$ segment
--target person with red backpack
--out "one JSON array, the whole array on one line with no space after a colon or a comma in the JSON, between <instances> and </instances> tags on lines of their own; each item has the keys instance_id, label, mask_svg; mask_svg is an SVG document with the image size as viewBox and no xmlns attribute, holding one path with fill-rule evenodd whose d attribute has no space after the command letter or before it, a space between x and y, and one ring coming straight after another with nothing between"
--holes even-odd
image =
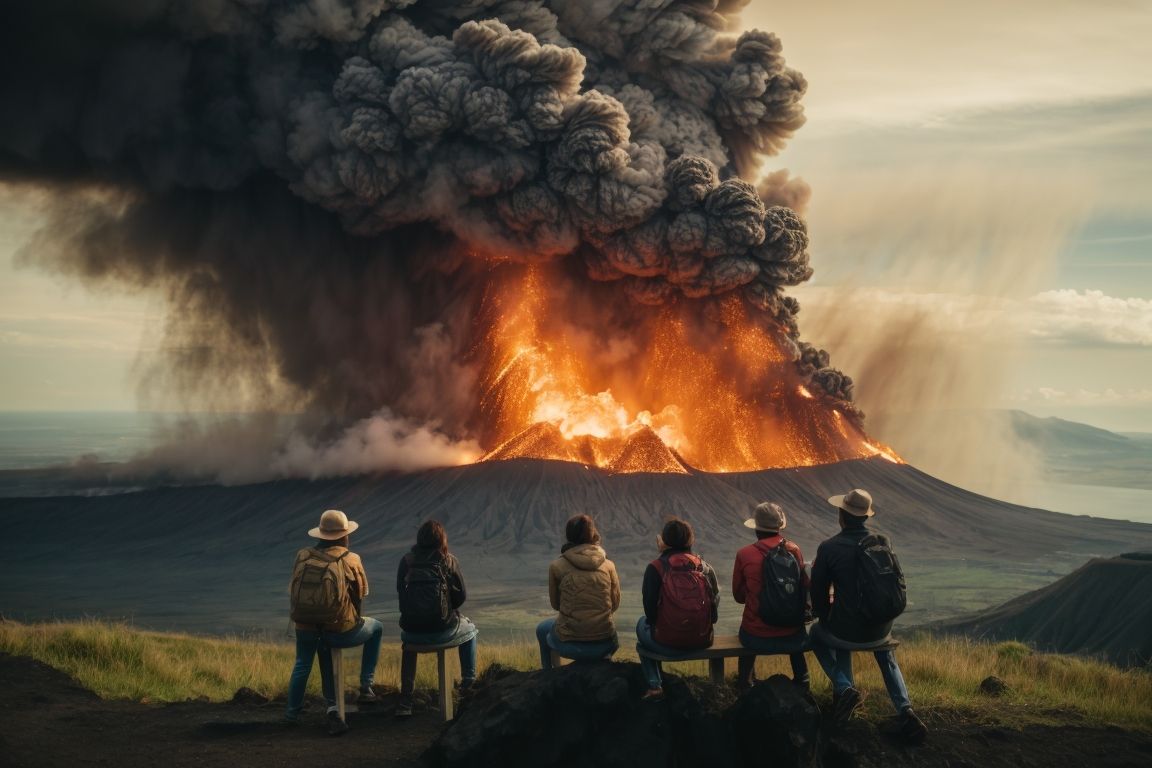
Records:
<instances>
[{"instance_id":1,"label":"person with red backpack","mask_svg":"<svg viewBox=\"0 0 1152 768\"><path fill-rule=\"evenodd\" d=\"M336 696L344 693L338 690L343 681L334 681L330 649L363 646L361 665L359 703L371 703L377 700L372 684L380 650L383 626L377 619L361 616L362 602L369 593L368 583L360 557L349 550L350 534L358 529L358 523L349 520L342 510L325 510L318 525L307 534L318 541L316 546L298 550L290 586L292 619L295 623L296 657L289 684L285 723L292 725L297 724L314 658L318 654L323 693L327 703L327 730L330 735L340 735L349 729L338 713Z\"/></svg>"},{"instance_id":2,"label":"person with red backpack","mask_svg":"<svg viewBox=\"0 0 1152 768\"><path fill-rule=\"evenodd\" d=\"M713 643L713 626L718 618L719 587L714 569L691 551L694 540L694 531L689 523L673 518L667 522L657 540L660 556L649 564L645 571L642 588L644 616L639 619L636 629L639 651L642 646L665 656L708 647ZM649 701L661 700L664 696L660 662L641 656L640 662L648 687L641 699Z\"/></svg>"},{"instance_id":3,"label":"person with red backpack","mask_svg":"<svg viewBox=\"0 0 1152 768\"><path fill-rule=\"evenodd\" d=\"M756 529L757 541L740 549L737 554L733 572L732 590L735 601L744 605L739 638L744 647L772 654L788 653L792 667L793 683L807 690L811 682L804 653L807 643L805 621L808 616L808 579L801 550L795 543L784 538L780 533L787 525L786 515L778 504L764 501L755 508L753 517L745 521L745 527ZM741 656L738 661L737 687L742 690L750 689L754 683L755 656Z\"/></svg>"}]
</instances>

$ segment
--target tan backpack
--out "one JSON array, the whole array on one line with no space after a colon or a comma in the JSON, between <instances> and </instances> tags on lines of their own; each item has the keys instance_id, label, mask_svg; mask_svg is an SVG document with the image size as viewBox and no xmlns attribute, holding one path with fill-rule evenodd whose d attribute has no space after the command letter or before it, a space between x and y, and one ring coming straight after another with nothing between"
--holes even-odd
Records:
<instances>
[{"instance_id":1,"label":"tan backpack","mask_svg":"<svg viewBox=\"0 0 1152 768\"><path fill-rule=\"evenodd\" d=\"M299 551L294 568L291 584L291 619L297 623L312 625L338 625L350 618L354 618L354 609L351 602L342 561L349 553L346 549L340 556L334 556L321 549L307 548Z\"/></svg>"}]
</instances>

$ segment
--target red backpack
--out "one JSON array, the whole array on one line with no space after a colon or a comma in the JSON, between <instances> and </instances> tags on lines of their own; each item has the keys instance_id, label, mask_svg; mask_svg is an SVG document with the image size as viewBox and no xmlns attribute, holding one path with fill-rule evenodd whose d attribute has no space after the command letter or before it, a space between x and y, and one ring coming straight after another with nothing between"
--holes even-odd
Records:
<instances>
[{"instance_id":1,"label":"red backpack","mask_svg":"<svg viewBox=\"0 0 1152 768\"><path fill-rule=\"evenodd\" d=\"M662 578L658 602L657 619L652 631L654 640L661 645L679 649L695 649L709 647L713 641L712 615L714 596L700 558L687 552L661 556L652 562Z\"/></svg>"}]
</instances>

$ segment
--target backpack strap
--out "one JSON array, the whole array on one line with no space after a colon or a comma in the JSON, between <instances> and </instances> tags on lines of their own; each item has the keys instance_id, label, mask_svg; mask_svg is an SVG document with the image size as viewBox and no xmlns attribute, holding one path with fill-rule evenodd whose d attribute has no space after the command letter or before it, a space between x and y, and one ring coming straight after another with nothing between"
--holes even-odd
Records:
<instances>
[{"instance_id":1,"label":"backpack strap","mask_svg":"<svg viewBox=\"0 0 1152 768\"><path fill-rule=\"evenodd\" d=\"M703 562L701 558L689 552L680 552L674 553L669 550L664 550L657 559L652 562L662 577L669 570L691 570L703 572ZM688 567L680 567L672 566L669 560L674 554L681 554L685 555L695 562Z\"/></svg>"},{"instance_id":2,"label":"backpack strap","mask_svg":"<svg viewBox=\"0 0 1152 768\"><path fill-rule=\"evenodd\" d=\"M334 563L342 561L345 557L351 553L349 549L346 549L345 552L338 556L332 556L325 550L317 546L312 548L314 552L322 556L330 561L330 563Z\"/></svg>"}]
</instances>

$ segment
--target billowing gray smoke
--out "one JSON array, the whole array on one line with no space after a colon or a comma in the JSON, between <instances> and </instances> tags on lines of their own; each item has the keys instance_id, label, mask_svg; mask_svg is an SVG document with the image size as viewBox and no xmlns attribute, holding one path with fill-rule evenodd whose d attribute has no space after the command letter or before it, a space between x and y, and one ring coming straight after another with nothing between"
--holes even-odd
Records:
<instances>
[{"instance_id":1,"label":"billowing gray smoke","mask_svg":"<svg viewBox=\"0 0 1152 768\"><path fill-rule=\"evenodd\" d=\"M63 207L34 248L37 259L81 276L159 287L170 294L169 362L178 382L195 389L230 386L239 372L271 368L338 424L386 405L421 419L432 415L461 436L470 428L467 377L456 369L475 343L466 330L476 303L475 278L495 258L522 262L569 259L587 279L616 283L605 295L644 306L739 292L795 340L797 304L781 291L810 277L805 226L792 208L807 197L803 184L774 173L754 188L760 158L779 149L803 122L804 77L786 66L776 36L756 31L728 35L745 0L162 0L44 0L7 6L0 21L0 179L104 191L97 201ZM828 367L827 356L796 341L799 369L832 398L850 400L851 380Z\"/></svg>"}]
</instances>

